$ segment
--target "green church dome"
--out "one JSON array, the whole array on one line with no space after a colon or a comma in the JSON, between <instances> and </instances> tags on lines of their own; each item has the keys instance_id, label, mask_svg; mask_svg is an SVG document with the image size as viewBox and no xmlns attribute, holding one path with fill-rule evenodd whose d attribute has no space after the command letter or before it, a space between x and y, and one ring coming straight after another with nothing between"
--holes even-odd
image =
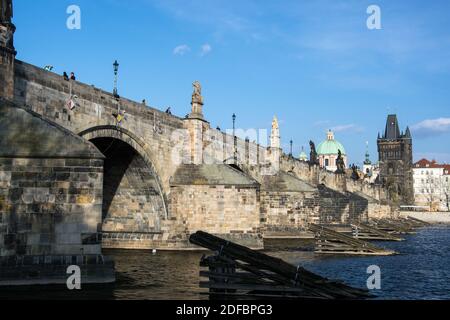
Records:
<instances>
[{"instance_id":1,"label":"green church dome","mask_svg":"<svg viewBox=\"0 0 450 320\"><path fill-rule=\"evenodd\" d=\"M334 139L334 135L333 132L329 131L327 135L327 140L326 140L319 144L317 151L318 155L326 155L335 154L337 155L339 150L341 151L342 155L346 155L346 152L344 147L341 143Z\"/></svg>"}]
</instances>

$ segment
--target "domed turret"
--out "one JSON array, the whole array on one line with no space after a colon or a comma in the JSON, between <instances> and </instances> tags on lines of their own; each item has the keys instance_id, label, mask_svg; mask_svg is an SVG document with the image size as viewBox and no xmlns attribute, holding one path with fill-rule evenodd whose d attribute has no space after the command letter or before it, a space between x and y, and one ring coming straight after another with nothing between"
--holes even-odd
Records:
<instances>
[{"instance_id":1,"label":"domed turret","mask_svg":"<svg viewBox=\"0 0 450 320\"><path fill-rule=\"evenodd\" d=\"M339 141L335 140L334 134L330 129L327 133L327 139L321 143L319 145L317 149L320 165L328 170L333 172L337 170L336 161L338 157L339 151L340 151L343 157L346 168L347 166L347 156L346 151L343 145Z\"/></svg>"},{"instance_id":2,"label":"domed turret","mask_svg":"<svg viewBox=\"0 0 450 320\"><path fill-rule=\"evenodd\" d=\"M334 135L334 134L330 129L327 134L327 140L326 140L319 144L317 151L318 155L337 155L340 149L342 155L346 155L346 152L344 147L339 141L335 140Z\"/></svg>"}]
</instances>

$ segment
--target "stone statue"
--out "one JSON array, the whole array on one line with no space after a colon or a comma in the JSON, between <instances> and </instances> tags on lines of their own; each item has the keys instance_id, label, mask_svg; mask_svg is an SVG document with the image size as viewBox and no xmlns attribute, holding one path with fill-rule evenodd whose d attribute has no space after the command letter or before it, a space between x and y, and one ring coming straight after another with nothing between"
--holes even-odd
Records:
<instances>
[{"instance_id":1,"label":"stone statue","mask_svg":"<svg viewBox=\"0 0 450 320\"><path fill-rule=\"evenodd\" d=\"M337 174L345 174L345 163L342 154L341 150L338 150L338 157L336 161L337 170L336 171Z\"/></svg>"},{"instance_id":2,"label":"stone statue","mask_svg":"<svg viewBox=\"0 0 450 320\"><path fill-rule=\"evenodd\" d=\"M356 181L360 179L360 176L358 170L358 168L354 163L351 168L352 168L352 174L351 178Z\"/></svg>"},{"instance_id":3,"label":"stone statue","mask_svg":"<svg viewBox=\"0 0 450 320\"><path fill-rule=\"evenodd\" d=\"M192 110L188 118L203 119L202 106L203 108L203 98L201 94L202 89L201 85L199 81L195 81L193 84L193 90L191 106L192 104Z\"/></svg>"},{"instance_id":4,"label":"stone statue","mask_svg":"<svg viewBox=\"0 0 450 320\"><path fill-rule=\"evenodd\" d=\"M11 22L11 20L13 16L13 9L12 0L0 0L0 22Z\"/></svg>"},{"instance_id":5,"label":"stone statue","mask_svg":"<svg viewBox=\"0 0 450 320\"><path fill-rule=\"evenodd\" d=\"M319 161L315 145L313 141L310 141L310 146L311 150L310 155L310 165L318 165L319 163Z\"/></svg>"},{"instance_id":6,"label":"stone statue","mask_svg":"<svg viewBox=\"0 0 450 320\"><path fill-rule=\"evenodd\" d=\"M193 84L193 88L192 101L193 104L203 104L203 98L201 94L202 87L199 81L195 81Z\"/></svg>"},{"instance_id":7,"label":"stone statue","mask_svg":"<svg viewBox=\"0 0 450 320\"><path fill-rule=\"evenodd\" d=\"M193 84L194 91L194 95L200 95L201 97L201 83L200 85L199 81L195 81Z\"/></svg>"}]
</instances>

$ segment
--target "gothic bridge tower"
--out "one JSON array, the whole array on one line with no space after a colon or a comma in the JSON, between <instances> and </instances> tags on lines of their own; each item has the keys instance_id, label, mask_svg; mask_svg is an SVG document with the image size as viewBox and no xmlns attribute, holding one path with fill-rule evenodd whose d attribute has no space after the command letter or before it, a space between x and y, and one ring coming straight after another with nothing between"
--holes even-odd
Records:
<instances>
[{"instance_id":1,"label":"gothic bridge tower","mask_svg":"<svg viewBox=\"0 0 450 320\"><path fill-rule=\"evenodd\" d=\"M12 0L0 0L0 97L9 100L13 100L14 96L14 65L16 53L13 42L14 34L16 28L12 22L13 10Z\"/></svg>"},{"instance_id":2,"label":"gothic bridge tower","mask_svg":"<svg viewBox=\"0 0 450 320\"><path fill-rule=\"evenodd\" d=\"M413 175L412 170L413 161L412 136L408 126L405 132L400 132L398 120L396 115L388 115L384 136L378 135L378 146L380 169L380 181L388 191L389 197L394 203L406 205L410 205L414 203Z\"/></svg>"}]
</instances>

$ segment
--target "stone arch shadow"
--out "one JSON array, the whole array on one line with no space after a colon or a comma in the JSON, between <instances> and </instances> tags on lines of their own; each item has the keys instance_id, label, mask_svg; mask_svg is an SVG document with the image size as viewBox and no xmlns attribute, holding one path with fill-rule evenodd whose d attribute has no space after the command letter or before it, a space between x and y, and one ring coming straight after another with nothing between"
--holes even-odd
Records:
<instances>
[{"instance_id":1,"label":"stone arch shadow","mask_svg":"<svg viewBox=\"0 0 450 320\"><path fill-rule=\"evenodd\" d=\"M118 126L112 125L100 125L102 126L97 126L86 129L78 133L79 136L89 141L102 138L118 140L128 145L140 156L152 172L156 181L157 189L162 201L164 213L164 219L169 220L168 201L168 197L162 186L163 186L158 171L155 166L151 156L148 150L147 144L140 138L128 130Z\"/></svg>"}]
</instances>

